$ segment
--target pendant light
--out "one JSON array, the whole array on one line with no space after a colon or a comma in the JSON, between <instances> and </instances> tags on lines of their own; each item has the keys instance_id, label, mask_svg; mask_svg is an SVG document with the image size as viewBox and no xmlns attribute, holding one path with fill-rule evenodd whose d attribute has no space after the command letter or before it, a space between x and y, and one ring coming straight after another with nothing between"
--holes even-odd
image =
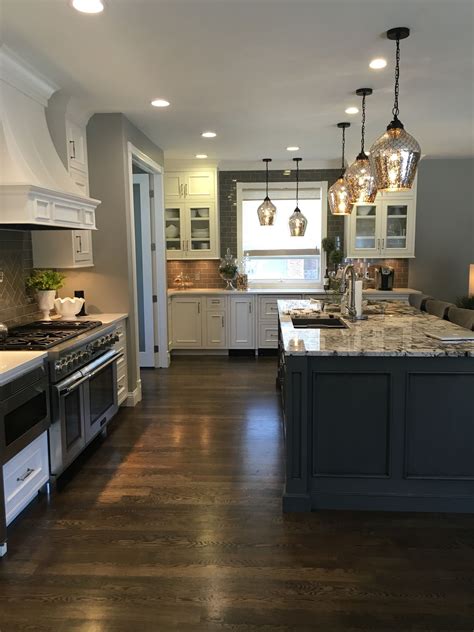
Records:
<instances>
[{"instance_id":1,"label":"pendant light","mask_svg":"<svg viewBox=\"0 0 474 632\"><path fill-rule=\"evenodd\" d=\"M351 203L364 203L369 204L373 203L377 194L377 189L374 176L370 166L369 159L365 152L365 139L366 97L372 94L372 88L361 88L356 91L357 96L362 96L362 115L361 138L361 150L356 159L348 168L345 174L345 179L348 190Z\"/></svg>"},{"instance_id":2,"label":"pendant light","mask_svg":"<svg viewBox=\"0 0 474 632\"><path fill-rule=\"evenodd\" d=\"M257 210L260 226L272 226L274 222L275 215L277 210L275 206L271 201L268 195L268 163L273 160L269 158L262 159L266 164L266 196L264 200L260 205Z\"/></svg>"},{"instance_id":3,"label":"pendant light","mask_svg":"<svg viewBox=\"0 0 474 632\"><path fill-rule=\"evenodd\" d=\"M335 215L345 216L350 214L352 210L352 205L350 201L348 189L344 179L345 169L345 129L351 126L349 122L341 122L337 124L338 128L342 129L342 155L341 174L334 184L329 188L328 193L329 206L332 214Z\"/></svg>"},{"instance_id":4,"label":"pendant light","mask_svg":"<svg viewBox=\"0 0 474 632\"><path fill-rule=\"evenodd\" d=\"M399 112L398 99L399 95L400 55L400 40L408 37L411 31L405 27L399 27L387 31L387 39L396 41L395 93L394 104L392 109L393 119L389 124L385 133L376 140L370 149L370 162L375 176L378 189L386 191L401 191L408 190L412 187L421 153L421 148L415 138L405 131L403 124L398 118Z\"/></svg>"},{"instance_id":5,"label":"pendant light","mask_svg":"<svg viewBox=\"0 0 474 632\"><path fill-rule=\"evenodd\" d=\"M300 210L298 206L299 200L299 162L303 159L299 158L292 159L296 162L296 207L294 211L289 220L289 224L291 236L304 236L306 230L307 224L307 220Z\"/></svg>"}]
</instances>

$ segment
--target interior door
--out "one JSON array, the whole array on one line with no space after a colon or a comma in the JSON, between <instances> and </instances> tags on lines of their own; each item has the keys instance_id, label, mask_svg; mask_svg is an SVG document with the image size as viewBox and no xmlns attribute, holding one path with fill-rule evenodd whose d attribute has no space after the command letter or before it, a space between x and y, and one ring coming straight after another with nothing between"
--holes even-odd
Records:
<instances>
[{"instance_id":1,"label":"interior door","mask_svg":"<svg viewBox=\"0 0 474 632\"><path fill-rule=\"evenodd\" d=\"M136 273L138 307L139 363L141 367L155 367L154 348L154 329L153 300L151 232L150 185L148 174L133 174L133 191L135 227Z\"/></svg>"}]
</instances>

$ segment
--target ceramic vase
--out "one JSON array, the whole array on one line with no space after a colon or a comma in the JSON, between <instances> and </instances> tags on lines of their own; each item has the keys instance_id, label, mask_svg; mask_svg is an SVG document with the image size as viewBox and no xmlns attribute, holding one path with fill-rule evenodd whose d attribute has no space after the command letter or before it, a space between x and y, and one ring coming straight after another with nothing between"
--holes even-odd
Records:
<instances>
[{"instance_id":1,"label":"ceramic vase","mask_svg":"<svg viewBox=\"0 0 474 632\"><path fill-rule=\"evenodd\" d=\"M42 319L47 321L51 320L50 313L54 306L54 301L56 294L56 290L38 290L36 295L39 309L42 313Z\"/></svg>"}]
</instances>

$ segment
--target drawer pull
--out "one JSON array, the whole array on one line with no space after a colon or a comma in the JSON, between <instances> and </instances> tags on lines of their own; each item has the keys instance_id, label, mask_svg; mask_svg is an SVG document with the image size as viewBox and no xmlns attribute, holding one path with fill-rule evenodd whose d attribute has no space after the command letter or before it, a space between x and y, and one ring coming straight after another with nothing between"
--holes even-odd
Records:
<instances>
[{"instance_id":1,"label":"drawer pull","mask_svg":"<svg viewBox=\"0 0 474 632\"><path fill-rule=\"evenodd\" d=\"M218 304L220 303L220 299L214 299L210 302L212 302L212 304Z\"/></svg>"},{"instance_id":2,"label":"drawer pull","mask_svg":"<svg viewBox=\"0 0 474 632\"><path fill-rule=\"evenodd\" d=\"M26 472L21 476L16 479L18 483L19 482L22 482L26 480L35 470L31 468L27 468Z\"/></svg>"}]
</instances>

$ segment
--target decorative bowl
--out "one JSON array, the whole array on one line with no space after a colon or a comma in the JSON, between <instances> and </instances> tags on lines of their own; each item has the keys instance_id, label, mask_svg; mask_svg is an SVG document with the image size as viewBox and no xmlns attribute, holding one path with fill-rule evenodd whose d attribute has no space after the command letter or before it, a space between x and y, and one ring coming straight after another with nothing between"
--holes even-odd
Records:
<instances>
[{"instance_id":1,"label":"decorative bowl","mask_svg":"<svg viewBox=\"0 0 474 632\"><path fill-rule=\"evenodd\" d=\"M75 298L68 297L64 298L56 298L54 301L54 306L58 314L65 320L76 320L76 315L80 312L83 305L85 301L83 298L73 297Z\"/></svg>"}]
</instances>

